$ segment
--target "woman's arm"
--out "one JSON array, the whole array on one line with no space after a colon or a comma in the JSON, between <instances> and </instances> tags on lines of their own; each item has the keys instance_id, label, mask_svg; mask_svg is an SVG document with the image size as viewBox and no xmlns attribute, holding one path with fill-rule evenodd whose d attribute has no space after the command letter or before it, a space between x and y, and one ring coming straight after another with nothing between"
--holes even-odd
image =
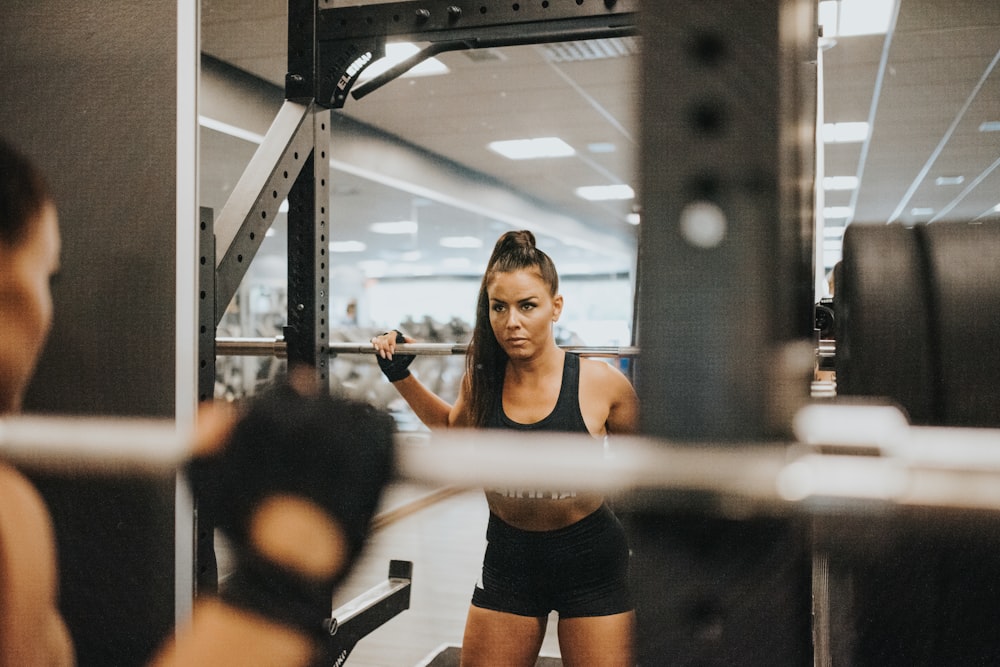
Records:
<instances>
[{"instance_id":1,"label":"woman's arm","mask_svg":"<svg viewBox=\"0 0 1000 667\"><path fill-rule=\"evenodd\" d=\"M606 432L614 434L635 434L639 427L639 402L636 392L627 378L620 370L604 362L584 359L581 362L581 405L591 405L595 415L607 415L603 422Z\"/></svg>"},{"instance_id":2,"label":"woman's arm","mask_svg":"<svg viewBox=\"0 0 1000 667\"><path fill-rule=\"evenodd\" d=\"M420 420L429 428L443 428L450 425L449 417L453 407L422 384L413 374L405 378L392 383Z\"/></svg>"},{"instance_id":3,"label":"woman's arm","mask_svg":"<svg viewBox=\"0 0 1000 667\"><path fill-rule=\"evenodd\" d=\"M372 338L372 344L383 372L417 416L429 428L444 428L455 424L461 409L461 395L454 407L429 389L407 370L408 363L403 355L395 355L396 346L398 342L410 343L415 341L394 330Z\"/></svg>"},{"instance_id":4,"label":"woman's arm","mask_svg":"<svg viewBox=\"0 0 1000 667\"><path fill-rule=\"evenodd\" d=\"M610 367L616 377L612 387L612 401L609 412L607 427L609 432L615 434L634 434L638 432L639 426L639 403L637 394L628 379L618 370Z\"/></svg>"}]
</instances>

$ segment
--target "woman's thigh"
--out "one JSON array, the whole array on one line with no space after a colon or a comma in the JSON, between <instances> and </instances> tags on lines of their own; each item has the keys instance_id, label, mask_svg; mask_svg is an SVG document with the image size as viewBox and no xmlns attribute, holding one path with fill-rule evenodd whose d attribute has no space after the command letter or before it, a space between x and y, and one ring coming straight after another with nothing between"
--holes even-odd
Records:
<instances>
[{"instance_id":1,"label":"woman's thigh","mask_svg":"<svg viewBox=\"0 0 1000 667\"><path fill-rule=\"evenodd\" d=\"M607 616L565 618L559 620L558 629L559 643L564 667L634 667L635 614L631 611Z\"/></svg>"},{"instance_id":2,"label":"woman's thigh","mask_svg":"<svg viewBox=\"0 0 1000 667\"><path fill-rule=\"evenodd\" d=\"M494 667L498 665L513 667L534 667L545 633L547 617L537 618L490 610L471 606L468 614L463 641L461 660L462 667Z\"/></svg>"}]
</instances>

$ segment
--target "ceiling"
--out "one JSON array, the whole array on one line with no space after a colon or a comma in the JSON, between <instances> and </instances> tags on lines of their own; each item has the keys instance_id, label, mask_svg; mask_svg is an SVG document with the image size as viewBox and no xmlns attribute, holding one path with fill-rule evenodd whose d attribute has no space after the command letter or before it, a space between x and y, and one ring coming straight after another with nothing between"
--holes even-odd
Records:
<instances>
[{"instance_id":1,"label":"ceiling","mask_svg":"<svg viewBox=\"0 0 1000 667\"><path fill-rule=\"evenodd\" d=\"M634 84L639 38L626 38L593 43L529 46L443 54L438 58L451 70L447 75L399 79L336 112L362 122L579 221L581 233L598 241L566 245L567 233L539 228L540 245L558 247L552 254L563 267L568 260L576 272L622 272L632 268L617 248L636 244L637 228L625 220L637 201L585 202L573 192L582 185L636 184L637 90ZM981 219L1000 216L1000 131L980 131L984 123L1000 123L1000 4L994 0L901 0L889 34L835 38L823 48L823 119L826 123L869 121L872 128L866 141L823 146L825 176L856 176L857 188L821 192L818 201L833 210L827 220L825 266L839 259L839 232L846 224ZM391 266L473 273L481 270L494 238L513 223L491 214L481 202L456 202L454 196L440 197L338 172L332 178L332 211L343 211L341 238L360 241L368 247L353 259ZM202 0L202 52L281 89L286 69L286 0ZM572 157L512 162L485 147L491 140L559 136L577 150ZM419 221L419 234L376 238L367 227L372 222L403 219ZM475 249L441 248L441 236L481 236L485 247Z\"/></svg>"}]
</instances>

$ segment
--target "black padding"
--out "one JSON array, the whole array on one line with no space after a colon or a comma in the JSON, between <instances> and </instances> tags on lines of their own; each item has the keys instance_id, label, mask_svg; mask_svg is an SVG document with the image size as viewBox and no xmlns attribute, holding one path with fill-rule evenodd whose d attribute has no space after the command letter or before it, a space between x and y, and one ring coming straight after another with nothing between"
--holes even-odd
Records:
<instances>
[{"instance_id":1,"label":"black padding","mask_svg":"<svg viewBox=\"0 0 1000 667\"><path fill-rule=\"evenodd\" d=\"M923 235L928 259L926 283L931 286L932 312L936 319L935 329L938 336L940 413L940 424L953 426L1000 427L1000 393L996 390L1000 376L1000 221L992 220L977 224L931 224L914 230Z\"/></svg>"},{"instance_id":2,"label":"black padding","mask_svg":"<svg viewBox=\"0 0 1000 667\"><path fill-rule=\"evenodd\" d=\"M892 399L905 409L913 423L931 423L936 412L930 329L923 284L921 250L913 230L895 225L856 225L848 227L844 239L842 267L837 276L834 293L837 389L840 395L872 396Z\"/></svg>"}]
</instances>

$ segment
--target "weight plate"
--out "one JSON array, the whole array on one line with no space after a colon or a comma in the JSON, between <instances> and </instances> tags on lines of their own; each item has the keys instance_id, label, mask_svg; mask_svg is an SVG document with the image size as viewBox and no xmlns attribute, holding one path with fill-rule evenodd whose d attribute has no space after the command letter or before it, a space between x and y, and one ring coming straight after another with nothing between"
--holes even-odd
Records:
<instances>
[{"instance_id":1,"label":"weight plate","mask_svg":"<svg viewBox=\"0 0 1000 667\"><path fill-rule=\"evenodd\" d=\"M854 224L848 227L844 237L842 265L834 287L836 358L835 364L838 395L868 396L892 399L905 409L912 423L931 423L935 413L935 403L928 318L922 284L922 266L920 250L913 230L897 225Z\"/></svg>"},{"instance_id":2,"label":"weight plate","mask_svg":"<svg viewBox=\"0 0 1000 667\"><path fill-rule=\"evenodd\" d=\"M927 252L930 293L939 366L940 421L944 426L1000 427L1000 394L997 390L1000 367L998 348L1000 340L1000 221L992 220L978 224L956 223L936 223L920 228Z\"/></svg>"}]
</instances>

